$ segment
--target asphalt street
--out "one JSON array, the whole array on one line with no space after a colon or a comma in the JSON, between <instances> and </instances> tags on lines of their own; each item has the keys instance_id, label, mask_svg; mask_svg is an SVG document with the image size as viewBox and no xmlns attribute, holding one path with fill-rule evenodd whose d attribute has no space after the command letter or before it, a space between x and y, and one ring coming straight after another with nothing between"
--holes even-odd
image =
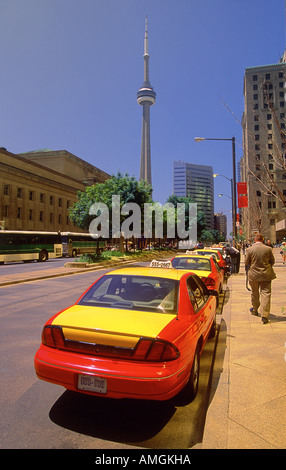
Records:
<instances>
[{"instance_id":1,"label":"asphalt street","mask_svg":"<svg viewBox=\"0 0 286 470\"><path fill-rule=\"evenodd\" d=\"M34 281L0 288L0 299L1 303L0 358L1 381L0 406L2 411L0 448L5 449L122 449L126 448L171 449L188 449L200 442L202 438L208 401L209 383L216 338L208 341L201 359L200 390L195 400L191 403L183 403L179 396L167 402L162 403L132 400L115 400L92 397L66 391L61 387L38 380L35 374L33 362L35 353L40 344L42 327L48 318L58 311L74 303L87 287L107 270L93 271L77 275ZM2 269L31 269L31 265L13 265L1 266L0 277ZM36 263L34 268L50 265L61 262L57 260L42 264Z\"/></svg>"}]
</instances>

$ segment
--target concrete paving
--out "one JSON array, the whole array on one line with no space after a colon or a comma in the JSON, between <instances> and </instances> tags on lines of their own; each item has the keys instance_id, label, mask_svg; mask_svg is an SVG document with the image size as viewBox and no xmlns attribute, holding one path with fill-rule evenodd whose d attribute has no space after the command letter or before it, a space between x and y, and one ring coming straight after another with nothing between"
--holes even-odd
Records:
<instances>
[{"instance_id":1,"label":"concrete paving","mask_svg":"<svg viewBox=\"0 0 286 470\"><path fill-rule=\"evenodd\" d=\"M210 400L204 431L203 442L196 448L209 449L286 449L286 265L282 265L282 259L278 249L274 249L276 261L274 268L278 278L272 282L272 306L268 324L263 324L260 317L250 315L249 307L251 307L250 294L246 287L246 279L243 261L243 255L240 272L230 277L226 287L226 294L224 307L218 319L219 327L219 333L211 387Z\"/></svg>"}]
</instances>

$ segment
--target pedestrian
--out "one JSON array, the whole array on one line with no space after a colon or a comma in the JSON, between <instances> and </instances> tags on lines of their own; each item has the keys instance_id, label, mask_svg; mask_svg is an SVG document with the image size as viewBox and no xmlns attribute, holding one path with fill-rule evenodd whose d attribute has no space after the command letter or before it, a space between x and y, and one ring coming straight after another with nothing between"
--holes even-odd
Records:
<instances>
[{"instance_id":1,"label":"pedestrian","mask_svg":"<svg viewBox=\"0 0 286 470\"><path fill-rule=\"evenodd\" d=\"M231 247L226 247L225 252L226 250L226 255L230 257L231 261L231 274L234 274L239 272L240 260L240 252L233 246Z\"/></svg>"},{"instance_id":2,"label":"pedestrian","mask_svg":"<svg viewBox=\"0 0 286 470\"><path fill-rule=\"evenodd\" d=\"M261 313L262 321L265 325L269 321L271 298L271 286L272 280L276 278L276 275L273 269L273 267L275 260L273 253L272 248L263 243L263 236L260 234L256 234L254 244L246 250L245 265L249 266L248 275L249 284L251 288L251 297L252 307L250 310L252 314L258 316L258 310L261 305Z\"/></svg>"},{"instance_id":3,"label":"pedestrian","mask_svg":"<svg viewBox=\"0 0 286 470\"><path fill-rule=\"evenodd\" d=\"M286 242L282 242L282 243L280 247L280 253L282 256L283 264L285 264L286 258Z\"/></svg>"},{"instance_id":4,"label":"pedestrian","mask_svg":"<svg viewBox=\"0 0 286 470\"><path fill-rule=\"evenodd\" d=\"M273 250L273 245L269 239L268 238L266 245L271 247Z\"/></svg>"}]
</instances>

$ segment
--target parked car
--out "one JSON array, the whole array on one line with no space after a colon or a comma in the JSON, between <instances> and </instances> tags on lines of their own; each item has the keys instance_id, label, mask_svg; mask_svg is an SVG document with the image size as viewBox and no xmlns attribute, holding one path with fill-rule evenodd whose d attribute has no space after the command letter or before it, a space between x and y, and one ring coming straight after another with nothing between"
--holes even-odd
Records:
<instances>
[{"instance_id":1,"label":"parked car","mask_svg":"<svg viewBox=\"0 0 286 470\"><path fill-rule=\"evenodd\" d=\"M223 271L225 274L226 272L226 268L227 268L225 259L223 256L223 255L219 249L213 248L205 248L203 249L194 250L196 251L193 253L197 253L201 255L212 255L216 260L219 266Z\"/></svg>"},{"instance_id":2,"label":"parked car","mask_svg":"<svg viewBox=\"0 0 286 470\"><path fill-rule=\"evenodd\" d=\"M213 336L215 331L216 296L214 291L209 291L198 276L189 272L173 269L170 262L157 265L153 263L152 267L118 269L104 275L88 288L75 304L51 317L44 326L42 334L42 342L35 356L35 367L37 375L40 379L57 384L74 391L100 397L158 400L170 399L180 392L188 396L189 400L194 398L198 390L200 355L209 336Z\"/></svg>"},{"instance_id":3,"label":"parked car","mask_svg":"<svg viewBox=\"0 0 286 470\"><path fill-rule=\"evenodd\" d=\"M196 274L200 277L209 290L215 290L219 294L221 293L223 285L224 277L223 271L220 268L215 258L211 255L199 255L194 252L184 254L175 256L171 261L174 268L179 269L187 270ZM218 297L217 299L217 305L218 303Z\"/></svg>"}]
</instances>

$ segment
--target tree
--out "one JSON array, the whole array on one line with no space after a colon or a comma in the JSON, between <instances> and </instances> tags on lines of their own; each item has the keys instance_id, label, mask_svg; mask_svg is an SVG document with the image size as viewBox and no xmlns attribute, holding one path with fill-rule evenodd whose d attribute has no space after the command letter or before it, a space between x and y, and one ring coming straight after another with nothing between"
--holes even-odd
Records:
<instances>
[{"instance_id":1,"label":"tree","mask_svg":"<svg viewBox=\"0 0 286 470\"><path fill-rule=\"evenodd\" d=\"M181 197L174 194L167 199L167 203L169 203L173 204L176 209L179 203L184 205L185 203L185 226L188 227L190 222L189 219L188 205L194 203L194 202L191 197ZM206 228L205 215L202 211L198 211L197 214L197 238L200 239L203 231Z\"/></svg>"},{"instance_id":2,"label":"tree","mask_svg":"<svg viewBox=\"0 0 286 470\"><path fill-rule=\"evenodd\" d=\"M150 185L144 181L139 181L134 177L127 174L124 175L119 172L105 182L88 187L83 192L79 191L77 195L77 200L69 212L69 216L72 222L81 229L88 230L96 214L90 213L92 205L96 203L101 203L107 206L109 213L109 237L112 237L112 216L114 216L113 198L111 198L115 195L120 197L120 201L119 214L117 214L120 218L120 226L127 216L122 214L121 210L124 204L129 203L136 203L143 210L144 203L148 203L152 202L152 189Z\"/></svg>"}]
</instances>

